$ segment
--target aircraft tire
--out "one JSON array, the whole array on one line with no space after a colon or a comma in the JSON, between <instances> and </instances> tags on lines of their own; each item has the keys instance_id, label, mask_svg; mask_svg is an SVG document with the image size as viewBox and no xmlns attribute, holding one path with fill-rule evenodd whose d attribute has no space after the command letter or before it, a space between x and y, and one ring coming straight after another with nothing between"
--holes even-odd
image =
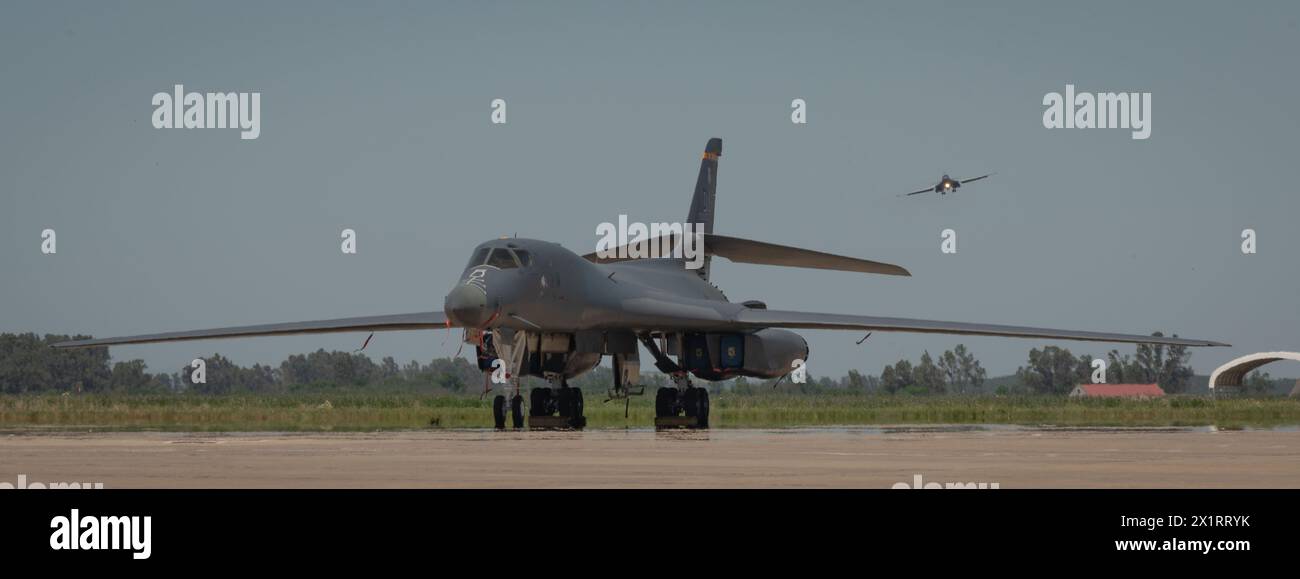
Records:
<instances>
[{"instance_id":1,"label":"aircraft tire","mask_svg":"<svg viewBox=\"0 0 1300 579\"><path fill-rule=\"evenodd\" d=\"M685 415L688 417L698 417L699 405L699 394L702 389L691 386L686 389L683 402L685 409Z\"/></svg>"},{"instance_id":2,"label":"aircraft tire","mask_svg":"<svg viewBox=\"0 0 1300 579\"><path fill-rule=\"evenodd\" d=\"M583 395L580 388L570 388L571 392L571 415L575 420L575 427L578 427L576 421L580 420L585 424L584 406Z\"/></svg>"},{"instance_id":3,"label":"aircraft tire","mask_svg":"<svg viewBox=\"0 0 1300 579\"><path fill-rule=\"evenodd\" d=\"M552 390L548 387L532 389L530 393L530 401L529 416L550 416L553 412L551 407L552 395Z\"/></svg>"},{"instance_id":4,"label":"aircraft tire","mask_svg":"<svg viewBox=\"0 0 1300 579\"><path fill-rule=\"evenodd\" d=\"M560 417L568 418L572 416L571 408L571 397L570 388L566 386L562 386L555 393L557 397L557 412Z\"/></svg>"},{"instance_id":5,"label":"aircraft tire","mask_svg":"<svg viewBox=\"0 0 1300 579\"><path fill-rule=\"evenodd\" d=\"M710 401L707 389L703 388L697 388L698 392L697 399L697 428L709 428L710 412Z\"/></svg>"},{"instance_id":6,"label":"aircraft tire","mask_svg":"<svg viewBox=\"0 0 1300 579\"><path fill-rule=\"evenodd\" d=\"M512 422L515 429L519 429L524 427L523 405L523 397L517 394L511 398L510 405Z\"/></svg>"},{"instance_id":7,"label":"aircraft tire","mask_svg":"<svg viewBox=\"0 0 1300 579\"><path fill-rule=\"evenodd\" d=\"M506 408L506 398L502 395L496 395L493 400L493 409L494 427L499 430L505 429L506 417L505 406Z\"/></svg>"},{"instance_id":8,"label":"aircraft tire","mask_svg":"<svg viewBox=\"0 0 1300 579\"><path fill-rule=\"evenodd\" d=\"M655 405L656 413L656 418L668 417L673 415L672 405L676 395L676 388L659 387L656 393Z\"/></svg>"}]
</instances>

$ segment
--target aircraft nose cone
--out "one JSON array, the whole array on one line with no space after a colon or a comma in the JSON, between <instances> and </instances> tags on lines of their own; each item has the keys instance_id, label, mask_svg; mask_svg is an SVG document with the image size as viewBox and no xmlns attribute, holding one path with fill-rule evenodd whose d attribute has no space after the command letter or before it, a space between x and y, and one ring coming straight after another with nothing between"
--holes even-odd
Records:
<instances>
[{"instance_id":1,"label":"aircraft nose cone","mask_svg":"<svg viewBox=\"0 0 1300 579\"><path fill-rule=\"evenodd\" d=\"M453 289L446 297L444 303L444 310L449 319L462 326L469 327L480 327L487 323L491 316L491 312L487 306L486 294L481 290L470 285L462 284Z\"/></svg>"}]
</instances>

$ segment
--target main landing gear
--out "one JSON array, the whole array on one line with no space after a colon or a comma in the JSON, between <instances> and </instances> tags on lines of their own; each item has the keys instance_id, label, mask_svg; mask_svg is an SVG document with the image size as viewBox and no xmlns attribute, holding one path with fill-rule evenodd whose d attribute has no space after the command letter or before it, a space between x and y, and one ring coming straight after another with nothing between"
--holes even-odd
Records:
<instances>
[{"instance_id":1,"label":"main landing gear","mask_svg":"<svg viewBox=\"0 0 1300 579\"><path fill-rule=\"evenodd\" d=\"M564 428L581 429L586 426L583 395L581 389L568 386L567 379L559 378L559 388L533 388L530 393L529 422L530 428Z\"/></svg>"},{"instance_id":2,"label":"main landing gear","mask_svg":"<svg viewBox=\"0 0 1300 579\"><path fill-rule=\"evenodd\" d=\"M530 402L528 410L528 425L532 428L564 428L581 429L586 426L583 395L581 389L568 386L566 382L556 389L544 387L531 389ZM521 429L525 426L522 396L518 393L508 398L504 395L495 396L493 402L494 427L499 430L505 430L508 417L514 429Z\"/></svg>"},{"instance_id":3,"label":"main landing gear","mask_svg":"<svg viewBox=\"0 0 1300 579\"><path fill-rule=\"evenodd\" d=\"M674 387L659 388L656 393L655 407L656 411L655 428L709 428L710 403L707 389L694 387L690 380L690 374L679 364L668 357L649 334L642 334L637 337L654 358L656 368L672 377Z\"/></svg>"},{"instance_id":4,"label":"main landing gear","mask_svg":"<svg viewBox=\"0 0 1300 579\"><path fill-rule=\"evenodd\" d=\"M655 406L656 412L655 424L657 428L709 428L710 403L707 389L693 386L690 381L689 376L684 374L672 376L676 386L659 388L656 394Z\"/></svg>"}]
</instances>

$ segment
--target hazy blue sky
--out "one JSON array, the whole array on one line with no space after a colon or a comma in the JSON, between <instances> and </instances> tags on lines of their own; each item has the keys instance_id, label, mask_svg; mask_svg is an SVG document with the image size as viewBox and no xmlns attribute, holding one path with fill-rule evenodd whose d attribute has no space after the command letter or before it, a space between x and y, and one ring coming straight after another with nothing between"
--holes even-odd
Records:
<instances>
[{"instance_id":1,"label":"hazy blue sky","mask_svg":"<svg viewBox=\"0 0 1300 579\"><path fill-rule=\"evenodd\" d=\"M0 330L110 335L439 309L475 243L504 234L549 239L581 252L594 249L596 225L625 213L640 221L684 220L701 150L709 137L723 137L716 231L901 264L913 271L909 278L718 263L713 278L732 300L760 299L777 308L1142 333L1157 330L1234 343L1233 349L1196 349L1191 362L1202 374L1234 356L1262 350L1300 350L1297 107L1300 4L1293 2L1013 2L897 2L465 3L5 2L0 21ZM860 347L855 333L809 331L812 374L878 373L884 364L966 343L993 375L1012 372L1041 341L878 333ZM261 137L242 141L235 130L156 130L151 125L151 96L178 83L199 91L262 91ZM1127 130L1045 130L1042 97L1069 82L1088 92L1149 91L1152 95L1152 137L1134 141ZM290 353L359 347L364 334L115 347L114 359L144 358L154 371L173 371L196 356L221 352L244 364L278 361ZM367 353L423 360L456 352L456 337L441 332L377 334ZM999 172L953 196L895 197L933 182L944 171L957 177ZM795 127L789 119L791 98L807 99L810 123ZM508 125L488 123L493 98L508 100ZM358 231L358 255L339 253L341 229ZM959 254L941 255L939 232L957 230ZM1241 230L1258 230L1259 254L1240 253ZM57 230L58 254L41 255L40 232ZM1059 342L1077 353L1103 353L1111 345ZM1272 374L1296 375L1299 369L1279 363Z\"/></svg>"}]
</instances>

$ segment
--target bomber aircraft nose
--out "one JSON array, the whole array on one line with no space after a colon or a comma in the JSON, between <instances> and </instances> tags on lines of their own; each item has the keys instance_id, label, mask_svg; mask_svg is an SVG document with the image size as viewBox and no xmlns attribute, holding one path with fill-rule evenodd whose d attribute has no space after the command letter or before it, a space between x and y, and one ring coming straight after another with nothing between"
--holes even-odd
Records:
<instances>
[{"instance_id":1,"label":"bomber aircraft nose","mask_svg":"<svg viewBox=\"0 0 1300 579\"><path fill-rule=\"evenodd\" d=\"M489 321L492 313L488 308L485 292L478 288L468 284L460 284L445 297L444 304L444 311L451 320L464 327L481 327Z\"/></svg>"}]
</instances>

